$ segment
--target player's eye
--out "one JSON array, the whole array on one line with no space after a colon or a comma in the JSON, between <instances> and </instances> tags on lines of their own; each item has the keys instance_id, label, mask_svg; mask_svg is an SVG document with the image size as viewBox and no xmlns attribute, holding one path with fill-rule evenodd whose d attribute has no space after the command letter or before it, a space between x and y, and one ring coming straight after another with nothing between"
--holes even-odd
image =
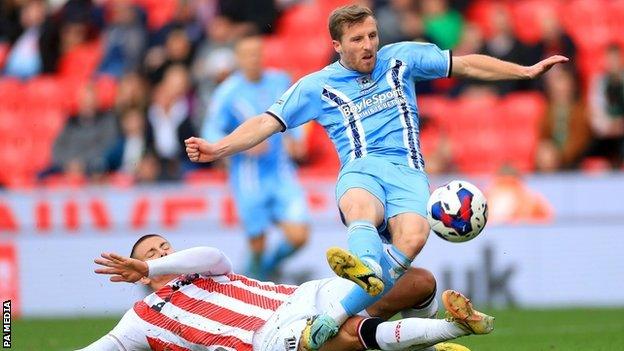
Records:
<instances>
[{"instance_id":1,"label":"player's eye","mask_svg":"<svg viewBox=\"0 0 624 351\"><path fill-rule=\"evenodd\" d=\"M378 34L375 32L373 34L372 32L369 36L371 39L376 38Z\"/></svg>"}]
</instances>

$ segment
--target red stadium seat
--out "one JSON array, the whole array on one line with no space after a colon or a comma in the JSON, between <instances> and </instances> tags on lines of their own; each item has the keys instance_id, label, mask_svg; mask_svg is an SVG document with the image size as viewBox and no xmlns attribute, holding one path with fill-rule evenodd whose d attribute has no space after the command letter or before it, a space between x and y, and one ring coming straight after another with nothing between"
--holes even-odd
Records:
<instances>
[{"instance_id":1,"label":"red stadium seat","mask_svg":"<svg viewBox=\"0 0 624 351\"><path fill-rule=\"evenodd\" d=\"M4 77L0 79L0 107L7 109L16 109L21 107L23 103L22 92L23 87L23 83L17 79Z\"/></svg>"},{"instance_id":2,"label":"red stadium seat","mask_svg":"<svg viewBox=\"0 0 624 351\"><path fill-rule=\"evenodd\" d=\"M288 65L289 60L288 56L289 50L288 50L286 41L282 38L274 35L264 37L263 48L263 58L265 66L270 67L285 69Z\"/></svg>"},{"instance_id":3,"label":"red stadium seat","mask_svg":"<svg viewBox=\"0 0 624 351\"><path fill-rule=\"evenodd\" d=\"M525 0L523 1L514 1L510 3L510 8L514 30L520 40L529 44L533 44L539 41L542 35L542 19L546 16L553 16L556 18L561 8L561 1L557 0Z\"/></svg>"},{"instance_id":4,"label":"red stadium seat","mask_svg":"<svg viewBox=\"0 0 624 351\"><path fill-rule=\"evenodd\" d=\"M149 29L154 30L159 29L172 20L178 7L178 0L135 0L135 3L140 6L146 11L148 20L147 20Z\"/></svg>"},{"instance_id":5,"label":"red stadium seat","mask_svg":"<svg viewBox=\"0 0 624 351\"><path fill-rule=\"evenodd\" d=\"M105 75L99 75L95 80L96 91L97 93L98 107L101 109L107 109L111 108L114 104L116 95L117 83L114 77Z\"/></svg>"},{"instance_id":6,"label":"red stadium seat","mask_svg":"<svg viewBox=\"0 0 624 351\"><path fill-rule=\"evenodd\" d=\"M85 80L90 79L98 66L102 55L102 49L101 42L97 41L82 44L72 50L61 57L59 61L58 74L65 78Z\"/></svg>"},{"instance_id":7,"label":"red stadium seat","mask_svg":"<svg viewBox=\"0 0 624 351\"><path fill-rule=\"evenodd\" d=\"M313 2L306 2L292 7L281 16L277 23L277 35L283 37L292 36L299 42L306 42L301 38L307 38L311 36L316 36L327 32L326 26L327 20L327 15L322 8Z\"/></svg>"},{"instance_id":8,"label":"red stadium seat","mask_svg":"<svg viewBox=\"0 0 624 351\"><path fill-rule=\"evenodd\" d=\"M0 69L2 69L4 67L5 61L8 55L10 46L6 43L0 43Z\"/></svg>"},{"instance_id":9,"label":"red stadium seat","mask_svg":"<svg viewBox=\"0 0 624 351\"><path fill-rule=\"evenodd\" d=\"M529 171L533 170L535 153L539 132L539 124L546 111L546 103L545 99L541 94L535 93L518 93L507 96L502 102L500 111L505 127L501 132L505 139L504 150L507 156L507 162L520 171Z\"/></svg>"},{"instance_id":10,"label":"red stadium seat","mask_svg":"<svg viewBox=\"0 0 624 351\"><path fill-rule=\"evenodd\" d=\"M67 98L68 91L65 90L60 80L54 76L41 76L30 80L25 86L24 95L25 104L33 108L47 108L56 109L69 107L69 102Z\"/></svg>"},{"instance_id":11,"label":"red stadium seat","mask_svg":"<svg viewBox=\"0 0 624 351\"><path fill-rule=\"evenodd\" d=\"M624 0L611 0L608 4L607 11L609 15L608 24L611 36L611 41L619 43L624 48Z\"/></svg>"},{"instance_id":12,"label":"red stadium seat","mask_svg":"<svg viewBox=\"0 0 624 351\"><path fill-rule=\"evenodd\" d=\"M611 41L611 35L607 19L609 18L608 7L608 1L604 0L573 0L566 3L561 14L561 20L568 33L570 33L578 46L590 50L596 48L604 47L607 43Z\"/></svg>"}]
</instances>

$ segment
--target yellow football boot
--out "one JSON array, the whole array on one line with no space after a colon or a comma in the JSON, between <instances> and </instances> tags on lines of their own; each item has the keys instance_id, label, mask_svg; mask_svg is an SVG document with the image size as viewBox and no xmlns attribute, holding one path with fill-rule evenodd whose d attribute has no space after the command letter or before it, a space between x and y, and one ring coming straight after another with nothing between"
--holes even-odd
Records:
<instances>
[{"instance_id":1,"label":"yellow football boot","mask_svg":"<svg viewBox=\"0 0 624 351\"><path fill-rule=\"evenodd\" d=\"M442 295L442 301L445 307L448 321L455 322L463 329L472 334L487 334L493 331L494 325L494 317L485 314L474 309L469 299L457 291L451 290L445 290Z\"/></svg>"},{"instance_id":2,"label":"yellow football boot","mask_svg":"<svg viewBox=\"0 0 624 351\"><path fill-rule=\"evenodd\" d=\"M377 273L356 256L352 254L348 251L338 247L333 247L328 249L326 254L328 263L333 271L340 277L350 280L360 286L371 296L375 296L381 293L384 289L384 284L381 276L381 272Z\"/></svg>"}]
</instances>

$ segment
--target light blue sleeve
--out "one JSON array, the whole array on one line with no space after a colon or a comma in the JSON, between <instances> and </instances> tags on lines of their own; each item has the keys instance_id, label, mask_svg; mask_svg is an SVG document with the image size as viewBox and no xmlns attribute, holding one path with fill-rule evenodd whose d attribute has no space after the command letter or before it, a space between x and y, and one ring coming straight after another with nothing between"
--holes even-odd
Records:
<instances>
[{"instance_id":1,"label":"light blue sleeve","mask_svg":"<svg viewBox=\"0 0 624 351\"><path fill-rule=\"evenodd\" d=\"M283 125L284 129L294 128L318 117L321 113L321 96L316 79L312 76L306 76L290 87L281 97L281 98L270 107L267 112L279 120Z\"/></svg>"},{"instance_id":2,"label":"light blue sleeve","mask_svg":"<svg viewBox=\"0 0 624 351\"><path fill-rule=\"evenodd\" d=\"M410 70L412 78L416 80L429 80L448 77L450 76L452 59L450 50L442 50L434 44L417 42L401 42L388 45L381 49L381 54L406 62Z\"/></svg>"},{"instance_id":3,"label":"light blue sleeve","mask_svg":"<svg viewBox=\"0 0 624 351\"><path fill-rule=\"evenodd\" d=\"M231 104L229 101L229 94L226 94L224 90L217 88L210 102L207 115L204 119L201 131L201 137L210 142L216 142L231 132L236 128L235 118L232 113Z\"/></svg>"}]
</instances>

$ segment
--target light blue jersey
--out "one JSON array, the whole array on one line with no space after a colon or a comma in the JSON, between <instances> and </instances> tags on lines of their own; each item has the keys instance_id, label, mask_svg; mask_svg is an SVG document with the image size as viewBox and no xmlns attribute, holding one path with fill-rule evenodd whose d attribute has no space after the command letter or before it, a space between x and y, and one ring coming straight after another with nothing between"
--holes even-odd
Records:
<instances>
[{"instance_id":1,"label":"light blue jersey","mask_svg":"<svg viewBox=\"0 0 624 351\"><path fill-rule=\"evenodd\" d=\"M274 221L287 221L302 222L307 220L307 209L303 192L297 180L294 166L284 147L283 135L278 133L267 139L268 149L260 155L252 155L243 152L231 156L229 166L229 181L232 189L239 215L247 233L252 236L259 235ZM248 119L262 113L288 89L291 81L286 74L276 70L265 70L260 80L256 82L248 81L241 72L234 73L216 89L211 102L208 115L202 129L202 137L213 142L222 138ZM289 135L297 139L302 138L300 129L293 129Z\"/></svg>"},{"instance_id":2,"label":"light blue jersey","mask_svg":"<svg viewBox=\"0 0 624 351\"><path fill-rule=\"evenodd\" d=\"M415 81L447 77L451 69L451 61L450 52L441 50L433 44L410 42L402 42L385 46L379 50L375 67L371 74L364 74L348 69L338 62L332 64L301 79L294 85L274 104L267 111L278 118L285 128L293 128L313 119L319 122L327 131L337 150L343 167L351 161L368 156L378 156L389 162L420 170L425 169L419 143L419 123L415 92Z\"/></svg>"}]
</instances>

